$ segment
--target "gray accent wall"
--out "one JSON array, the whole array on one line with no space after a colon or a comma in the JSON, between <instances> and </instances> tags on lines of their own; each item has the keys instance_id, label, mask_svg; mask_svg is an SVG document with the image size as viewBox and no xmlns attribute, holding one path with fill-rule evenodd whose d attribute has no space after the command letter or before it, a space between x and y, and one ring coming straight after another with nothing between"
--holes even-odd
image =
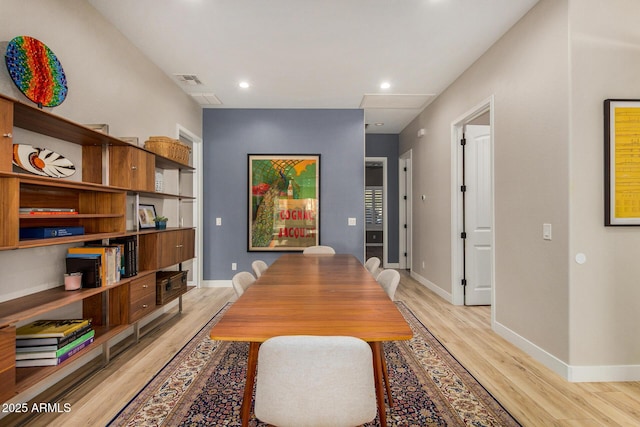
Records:
<instances>
[{"instance_id":1,"label":"gray accent wall","mask_svg":"<svg viewBox=\"0 0 640 427\"><path fill-rule=\"evenodd\" d=\"M388 229L386 238L387 240L388 252L387 257L389 263L399 263L399 214L398 210L399 204L399 175L398 171L399 163L399 134L366 134L366 157L383 157L387 158L387 180L386 184L387 194L387 221Z\"/></svg>"},{"instance_id":2,"label":"gray accent wall","mask_svg":"<svg viewBox=\"0 0 640 427\"><path fill-rule=\"evenodd\" d=\"M364 261L364 173L365 139L363 110L251 109L204 109L203 114L203 260L203 280L228 280L238 271L251 271L251 262L259 258L271 265L283 252L247 252L248 189L248 154L320 154L320 243L335 248L338 253L349 253ZM357 226L348 226L348 218L356 218ZM221 225L216 227L216 218L221 218ZM232 263L237 263L237 271L232 270Z\"/></svg>"}]
</instances>

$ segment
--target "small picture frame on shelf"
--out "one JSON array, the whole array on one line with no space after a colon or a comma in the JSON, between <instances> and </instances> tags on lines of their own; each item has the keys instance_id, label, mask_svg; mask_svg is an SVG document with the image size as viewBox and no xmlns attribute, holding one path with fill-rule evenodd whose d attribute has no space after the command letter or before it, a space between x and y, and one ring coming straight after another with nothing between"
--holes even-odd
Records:
<instances>
[{"instance_id":1,"label":"small picture frame on shelf","mask_svg":"<svg viewBox=\"0 0 640 427\"><path fill-rule=\"evenodd\" d=\"M154 218L156 217L156 213L155 206L151 204L139 204L138 208L138 212L139 228L144 229L155 228L155 223Z\"/></svg>"},{"instance_id":2,"label":"small picture frame on shelf","mask_svg":"<svg viewBox=\"0 0 640 427\"><path fill-rule=\"evenodd\" d=\"M109 133L109 125L107 124L86 124L85 126L91 129L108 135Z\"/></svg>"}]
</instances>

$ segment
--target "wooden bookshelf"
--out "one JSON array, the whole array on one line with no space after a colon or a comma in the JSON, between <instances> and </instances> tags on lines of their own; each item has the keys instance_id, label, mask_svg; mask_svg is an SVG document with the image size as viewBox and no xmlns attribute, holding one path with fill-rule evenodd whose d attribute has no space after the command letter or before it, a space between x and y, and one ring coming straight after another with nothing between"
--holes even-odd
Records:
<instances>
[{"instance_id":1,"label":"wooden bookshelf","mask_svg":"<svg viewBox=\"0 0 640 427\"><path fill-rule=\"evenodd\" d=\"M195 169L86 126L0 94L0 257L3 251L108 240L113 238L135 236L138 242L138 261L143 253L145 259L164 260L146 265L139 263L137 275L108 286L67 291L61 286L37 292L0 303L0 381L3 386L0 392L0 403L30 388L69 365L84 360L82 356L100 347L107 363L112 338L128 329L139 330L138 322L161 307L155 305L155 272L169 263L177 264L194 256L193 229L145 230L126 230L127 220L137 224L137 213L127 208L130 196L161 199L196 200L193 196L155 192L155 168L178 170L178 189L181 170L190 173ZM96 333L93 343L58 366L15 368L15 329L20 323L46 317L51 312L73 304L81 305L83 318L91 318ZM38 176L16 170L13 166L13 143L23 143L15 140L14 128L24 129L82 147L82 181ZM20 239L20 229L26 227L60 227L83 226L85 234L42 239ZM20 212L20 208L73 209L73 214L33 215ZM174 246L170 259L166 257L164 248L151 245L166 241ZM176 239L183 232L186 239Z\"/></svg>"}]
</instances>

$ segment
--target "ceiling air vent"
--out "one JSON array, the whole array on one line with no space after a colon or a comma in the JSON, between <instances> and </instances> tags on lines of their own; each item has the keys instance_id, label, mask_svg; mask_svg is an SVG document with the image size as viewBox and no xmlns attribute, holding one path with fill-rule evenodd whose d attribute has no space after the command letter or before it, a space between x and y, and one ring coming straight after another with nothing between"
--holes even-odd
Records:
<instances>
[{"instance_id":1,"label":"ceiling air vent","mask_svg":"<svg viewBox=\"0 0 640 427\"><path fill-rule=\"evenodd\" d=\"M199 104L204 105L222 105L222 103L217 97L214 93L192 93L190 94Z\"/></svg>"},{"instance_id":2,"label":"ceiling air vent","mask_svg":"<svg viewBox=\"0 0 640 427\"><path fill-rule=\"evenodd\" d=\"M186 85L193 86L202 85L202 83L196 75L190 74L174 74L174 75L178 81Z\"/></svg>"}]
</instances>

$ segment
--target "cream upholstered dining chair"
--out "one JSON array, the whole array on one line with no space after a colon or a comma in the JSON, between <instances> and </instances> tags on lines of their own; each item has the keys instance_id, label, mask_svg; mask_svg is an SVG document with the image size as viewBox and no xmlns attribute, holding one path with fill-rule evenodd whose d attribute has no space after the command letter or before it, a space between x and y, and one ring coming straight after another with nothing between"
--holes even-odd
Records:
<instances>
[{"instance_id":1,"label":"cream upholstered dining chair","mask_svg":"<svg viewBox=\"0 0 640 427\"><path fill-rule=\"evenodd\" d=\"M246 290L250 286L257 280L251 273L247 272L239 272L233 276L232 281L232 285L237 296L240 297Z\"/></svg>"},{"instance_id":2,"label":"cream upholstered dining chair","mask_svg":"<svg viewBox=\"0 0 640 427\"><path fill-rule=\"evenodd\" d=\"M335 250L331 247L329 246L317 245L319 246L313 246L307 247L303 250L303 254L335 254Z\"/></svg>"},{"instance_id":3,"label":"cream upholstered dining chair","mask_svg":"<svg viewBox=\"0 0 640 427\"><path fill-rule=\"evenodd\" d=\"M292 426L336 427L361 425L374 419L377 412L374 377L371 348L366 342L358 338L345 336L300 336L280 336L266 340L260 347L258 357L254 413L260 421L281 427Z\"/></svg>"},{"instance_id":4,"label":"cream upholstered dining chair","mask_svg":"<svg viewBox=\"0 0 640 427\"><path fill-rule=\"evenodd\" d=\"M379 268L381 261L378 257L373 256L369 258L365 261L364 267L376 278L379 272Z\"/></svg>"},{"instance_id":5,"label":"cream upholstered dining chair","mask_svg":"<svg viewBox=\"0 0 640 427\"><path fill-rule=\"evenodd\" d=\"M400 279L400 275L397 270L389 269L381 272L376 278L376 280L381 286L385 291L392 301L399 284Z\"/></svg>"},{"instance_id":6,"label":"cream upholstered dining chair","mask_svg":"<svg viewBox=\"0 0 640 427\"><path fill-rule=\"evenodd\" d=\"M264 261L260 260L254 260L251 265L254 272L256 278L260 278L263 272L267 270L268 266Z\"/></svg>"}]
</instances>

